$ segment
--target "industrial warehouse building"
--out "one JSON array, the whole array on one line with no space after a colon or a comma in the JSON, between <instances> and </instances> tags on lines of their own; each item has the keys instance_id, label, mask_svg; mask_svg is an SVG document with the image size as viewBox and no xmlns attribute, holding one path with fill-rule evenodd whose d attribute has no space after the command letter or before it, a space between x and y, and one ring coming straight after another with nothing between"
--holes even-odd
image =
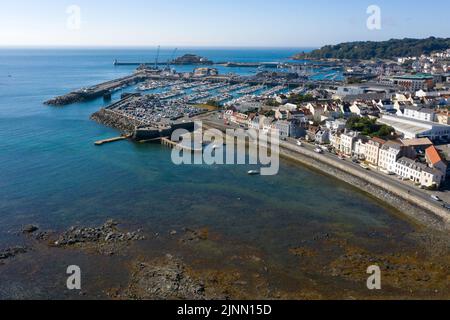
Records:
<instances>
[{"instance_id":1,"label":"industrial warehouse building","mask_svg":"<svg viewBox=\"0 0 450 320\"><path fill-rule=\"evenodd\" d=\"M433 141L439 140L443 140L448 141L450 137L450 125L441 124L434 122L418 120L400 116L392 115L383 115L379 121L381 124L385 124L394 128L398 132L404 135L404 138L408 139L421 138L428 138Z\"/></svg>"}]
</instances>

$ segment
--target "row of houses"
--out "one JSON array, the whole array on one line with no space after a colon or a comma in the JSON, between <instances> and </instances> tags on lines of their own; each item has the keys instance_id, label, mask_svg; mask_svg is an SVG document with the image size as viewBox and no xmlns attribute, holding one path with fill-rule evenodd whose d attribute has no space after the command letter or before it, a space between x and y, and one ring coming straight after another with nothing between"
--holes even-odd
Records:
<instances>
[{"instance_id":1,"label":"row of houses","mask_svg":"<svg viewBox=\"0 0 450 320\"><path fill-rule=\"evenodd\" d=\"M330 134L330 142L333 148L343 155L350 157L356 157L374 168L390 174L395 174L402 178L410 180L421 186L430 188L435 187L439 187L445 181L447 172L447 163L430 140L426 138L420 139L408 139L397 141L388 141L378 138L368 138L356 132L345 132L334 132Z\"/></svg>"},{"instance_id":2,"label":"row of houses","mask_svg":"<svg viewBox=\"0 0 450 320\"><path fill-rule=\"evenodd\" d=\"M267 133L277 129L281 138L295 137L295 139L304 135L306 117L301 113L295 113L292 117L290 114L283 116L268 117L263 115L255 114L245 114L236 112L232 110L227 110L224 115L225 122L235 124L246 128L259 130Z\"/></svg>"}]
</instances>

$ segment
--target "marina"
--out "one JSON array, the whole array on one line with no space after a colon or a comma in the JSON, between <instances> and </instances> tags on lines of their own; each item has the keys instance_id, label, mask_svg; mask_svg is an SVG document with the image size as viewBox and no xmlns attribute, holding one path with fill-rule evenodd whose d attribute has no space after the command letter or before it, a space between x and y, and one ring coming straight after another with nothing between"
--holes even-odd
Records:
<instances>
[{"instance_id":1,"label":"marina","mask_svg":"<svg viewBox=\"0 0 450 320\"><path fill-rule=\"evenodd\" d=\"M208 59L193 55L186 55L171 61L160 63L156 59L155 63L135 64L140 66L131 75L73 91L65 95L53 98L44 103L48 105L62 106L74 103L93 100L102 97L109 101L113 93L137 85L136 91L148 93L160 94L162 99L171 99L179 97L185 93L186 97L183 101L187 103L193 103L197 101L206 102L210 97L221 103L233 98L237 98L241 95L253 94L265 90L264 96L269 96L281 91L290 90L310 85L319 85L323 87L341 85L343 80L340 70L340 66L329 67L311 63L306 65L291 63L285 63L281 64L276 62L264 63L222 63L218 65L233 68L248 67L256 67L254 75L242 75L231 73L219 74L218 70L211 68ZM192 72L180 72L175 69L181 66L193 68ZM114 65L136 65L133 63L122 64L116 60ZM198 64L209 66L195 69ZM160 68L159 65L166 65L166 68ZM276 70L270 71L274 66Z\"/></svg>"}]
</instances>

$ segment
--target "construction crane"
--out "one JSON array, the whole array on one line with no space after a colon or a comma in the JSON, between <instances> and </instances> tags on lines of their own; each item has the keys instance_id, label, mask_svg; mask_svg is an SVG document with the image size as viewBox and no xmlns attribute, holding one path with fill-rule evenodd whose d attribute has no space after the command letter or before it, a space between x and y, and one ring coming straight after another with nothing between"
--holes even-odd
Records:
<instances>
[{"instance_id":1,"label":"construction crane","mask_svg":"<svg viewBox=\"0 0 450 320\"><path fill-rule=\"evenodd\" d=\"M158 69L158 64L160 52L160 46L157 47L157 52L155 62L155 69Z\"/></svg>"}]
</instances>

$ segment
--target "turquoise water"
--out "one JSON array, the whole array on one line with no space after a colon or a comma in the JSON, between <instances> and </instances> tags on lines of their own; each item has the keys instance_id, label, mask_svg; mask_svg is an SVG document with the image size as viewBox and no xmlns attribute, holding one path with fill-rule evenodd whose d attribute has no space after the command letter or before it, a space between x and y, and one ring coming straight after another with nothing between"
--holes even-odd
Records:
<instances>
[{"instance_id":1,"label":"turquoise water","mask_svg":"<svg viewBox=\"0 0 450 320\"><path fill-rule=\"evenodd\" d=\"M208 227L226 237L274 251L291 245L318 232L336 232L349 233L358 238L364 238L369 232L378 231L394 233L411 229L407 223L393 216L392 212L370 198L331 178L286 162L282 163L279 175L272 177L251 177L246 174L248 166L176 166L172 164L169 150L156 145L139 145L125 141L99 147L94 147L93 142L102 138L116 136L118 132L90 121L89 116L105 104L102 100L56 108L44 106L42 102L52 97L82 87L129 74L133 67L113 67L112 60L151 59L155 52L139 50L0 50L0 247L11 241L10 230L19 230L21 225L35 223L46 229L60 230L74 224L98 224L111 217L162 232L183 226ZM275 61L287 59L300 49L250 50L191 49L186 51L205 56L213 60L248 61ZM121 91L112 98L117 99Z\"/></svg>"}]
</instances>

